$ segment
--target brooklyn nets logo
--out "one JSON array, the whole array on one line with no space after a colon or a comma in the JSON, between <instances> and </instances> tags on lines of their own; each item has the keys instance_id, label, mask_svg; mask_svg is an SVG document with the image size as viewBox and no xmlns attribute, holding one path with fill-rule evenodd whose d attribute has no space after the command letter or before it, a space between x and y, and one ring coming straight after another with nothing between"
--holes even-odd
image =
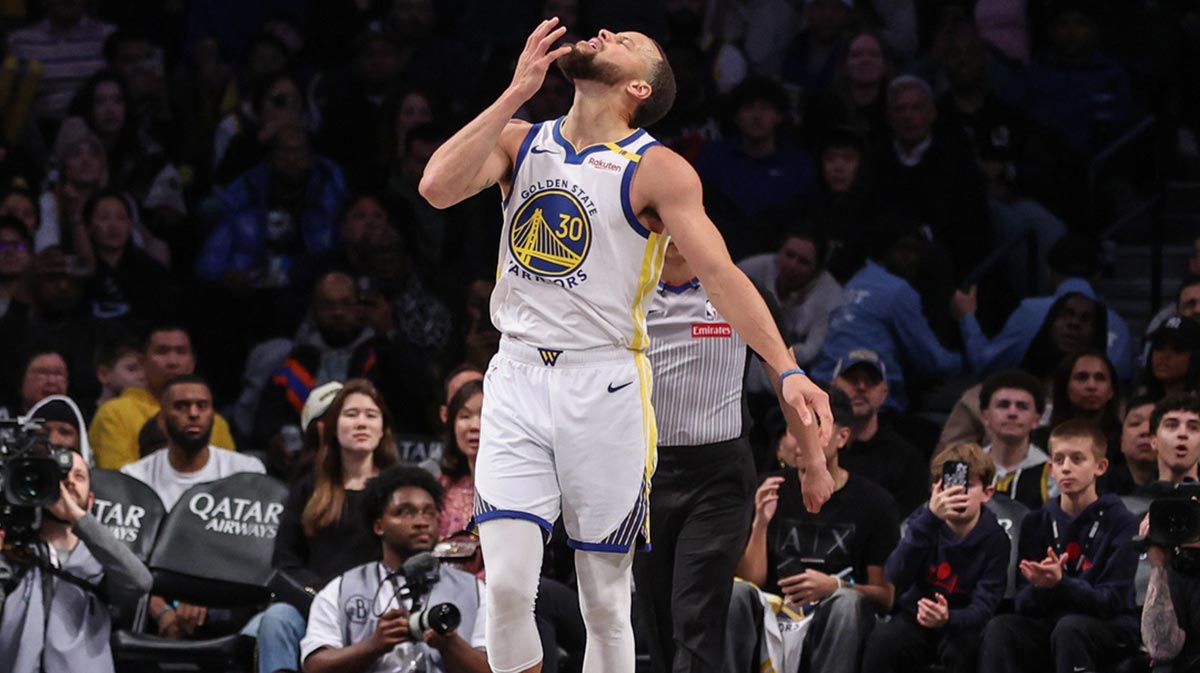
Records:
<instances>
[{"instance_id":1,"label":"brooklyn nets logo","mask_svg":"<svg viewBox=\"0 0 1200 673\"><path fill-rule=\"evenodd\" d=\"M537 192L519 208L513 221L509 242L513 259L526 271L542 276L554 277L565 276L577 271L587 257L591 240L591 228L587 213L578 199L567 191L555 189Z\"/></svg>"}]
</instances>

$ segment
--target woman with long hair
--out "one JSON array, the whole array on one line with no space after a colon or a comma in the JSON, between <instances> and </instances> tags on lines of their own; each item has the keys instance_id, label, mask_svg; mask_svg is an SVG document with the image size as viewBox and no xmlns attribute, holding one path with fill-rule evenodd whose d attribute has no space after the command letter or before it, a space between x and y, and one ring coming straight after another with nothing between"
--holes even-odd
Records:
<instances>
[{"instance_id":1,"label":"woman with long hair","mask_svg":"<svg viewBox=\"0 0 1200 673\"><path fill-rule=\"evenodd\" d=\"M1034 442L1047 450L1049 433L1055 427L1068 420L1081 419L1093 422L1099 427L1108 442L1108 454L1110 462L1115 465L1124 461L1120 449L1121 423L1118 381L1115 367L1103 349L1092 348L1066 355L1054 373L1052 392L1052 406L1049 425L1036 430Z\"/></svg>"},{"instance_id":2,"label":"woman with long hair","mask_svg":"<svg viewBox=\"0 0 1200 673\"><path fill-rule=\"evenodd\" d=\"M385 401L370 381L363 379L348 380L324 414L324 432L314 461L312 474L303 478L293 486L281 514L272 566L291 583L306 587L318 588L347 570L379 557L380 546L363 513L366 483L398 460L392 433L392 425ZM298 650L306 625L305 617L297 607L287 603L275 603L263 614L257 628L259 672L268 673L278 670L299 670Z\"/></svg>"},{"instance_id":3,"label":"woman with long hair","mask_svg":"<svg viewBox=\"0 0 1200 673\"><path fill-rule=\"evenodd\" d=\"M847 42L844 58L837 71L831 90L812 104L806 114L805 124L816 138L822 137L828 130L837 127L850 129L869 141L879 140L886 132L885 105L885 89L892 72L884 42L875 31L861 30L851 36Z\"/></svg>"},{"instance_id":4,"label":"woman with long hair","mask_svg":"<svg viewBox=\"0 0 1200 673\"><path fill-rule=\"evenodd\" d=\"M480 418L483 400L483 381L473 380L463 384L453 396L448 404L445 435L442 452L439 480L445 490L443 516L441 522L441 537L447 537L465 528L473 516L474 494L474 468L479 446Z\"/></svg>"},{"instance_id":5,"label":"woman with long hair","mask_svg":"<svg viewBox=\"0 0 1200 673\"><path fill-rule=\"evenodd\" d=\"M139 221L138 243L163 264L169 264L169 251L165 242L152 235L151 230L162 232L179 223L187 213L182 186L183 180L177 167L171 163L161 145L147 133L135 111L127 84L118 73L102 69L82 84L71 104L71 113L83 119L87 126L99 140L104 148L108 178L107 185L132 194L141 212L135 213L135 220Z\"/></svg>"}]
</instances>

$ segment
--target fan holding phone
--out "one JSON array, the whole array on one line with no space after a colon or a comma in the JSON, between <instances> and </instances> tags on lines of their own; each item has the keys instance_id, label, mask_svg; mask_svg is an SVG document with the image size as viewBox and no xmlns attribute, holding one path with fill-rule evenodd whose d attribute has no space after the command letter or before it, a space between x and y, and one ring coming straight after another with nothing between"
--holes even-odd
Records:
<instances>
[{"instance_id":1,"label":"fan holding phone","mask_svg":"<svg viewBox=\"0 0 1200 673\"><path fill-rule=\"evenodd\" d=\"M1011 541L993 513L982 505L992 498L995 468L989 456L975 443L953 445L936 456L931 467L932 493L928 507L919 509L908 521L907 531L885 566L886 579L894 585L897 596L893 619L876 627L867 643L861 670L882 673L920 669L936 662L952 673L972 673L975 669L980 632L994 613L1005 592Z\"/></svg>"}]
</instances>

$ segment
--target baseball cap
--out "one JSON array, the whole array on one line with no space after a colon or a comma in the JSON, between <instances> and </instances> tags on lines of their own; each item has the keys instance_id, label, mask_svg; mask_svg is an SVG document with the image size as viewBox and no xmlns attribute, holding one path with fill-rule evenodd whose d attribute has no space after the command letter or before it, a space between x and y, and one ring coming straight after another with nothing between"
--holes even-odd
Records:
<instances>
[{"instance_id":1,"label":"baseball cap","mask_svg":"<svg viewBox=\"0 0 1200 673\"><path fill-rule=\"evenodd\" d=\"M334 398L343 387L343 383L338 381L331 381L316 387L309 394L303 407L300 421L302 431L306 432L310 423L325 413Z\"/></svg>"},{"instance_id":2,"label":"baseball cap","mask_svg":"<svg viewBox=\"0 0 1200 673\"><path fill-rule=\"evenodd\" d=\"M849 352L843 357L838 359L833 374L834 379L855 366L861 364L865 364L876 370L883 379L887 379L886 366L876 351L869 349L854 349Z\"/></svg>"},{"instance_id":3,"label":"baseball cap","mask_svg":"<svg viewBox=\"0 0 1200 673\"><path fill-rule=\"evenodd\" d=\"M1170 340L1188 350L1195 351L1200 351L1200 325L1189 319L1176 315L1167 319L1151 336L1151 348L1156 347L1166 340Z\"/></svg>"}]
</instances>

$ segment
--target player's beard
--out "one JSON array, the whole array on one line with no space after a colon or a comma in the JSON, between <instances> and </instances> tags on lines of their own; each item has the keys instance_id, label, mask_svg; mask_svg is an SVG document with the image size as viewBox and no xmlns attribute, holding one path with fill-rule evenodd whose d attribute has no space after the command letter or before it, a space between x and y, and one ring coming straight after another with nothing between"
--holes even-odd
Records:
<instances>
[{"instance_id":1,"label":"player's beard","mask_svg":"<svg viewBox=\"0 0 1200 673\"><path fill-rule=\"evenodd\" d=\"M578 80L593 81L607 85L614 85L621 81L622 77L618 67L610 63L602 63L597 61L598 51L582 51L577 43L571 47L571 51L558 58L556 62L560 69L567 78L573 82Z\"/></svg>"}]
</instances>

